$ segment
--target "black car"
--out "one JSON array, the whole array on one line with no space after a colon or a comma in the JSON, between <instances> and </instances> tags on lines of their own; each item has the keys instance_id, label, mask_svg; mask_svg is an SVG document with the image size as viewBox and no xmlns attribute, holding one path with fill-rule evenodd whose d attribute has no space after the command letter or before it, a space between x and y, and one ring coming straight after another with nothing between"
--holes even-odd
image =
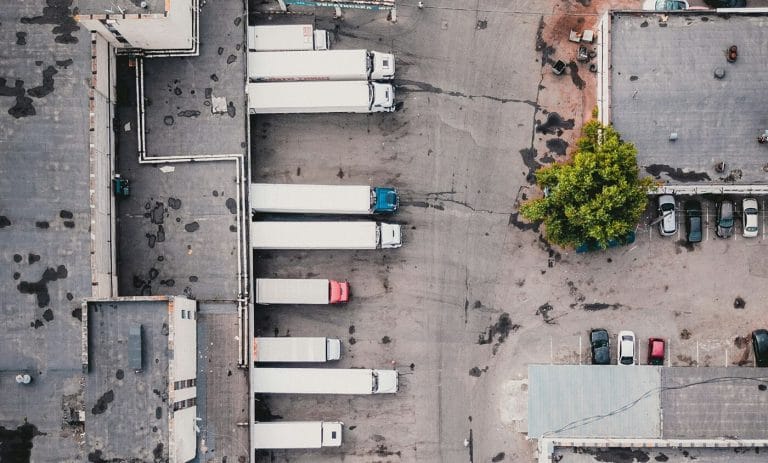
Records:
<instances>
[{"instance_id":1,"label":"black car","mask_svg":"<svg viewBox=\"0 0 768 463\"><path fill-rule=\"evenodd\" d=\"M592 357L592 364L601 365L610 365L610 356L609 337L608 332L604 329L594 329L590 331L590 337Z\"/></svg>"},{"instance_id":2,"label":"black car","mask_svg":"<svg viewBox=\"0 0 768 463\"><path fill-rule=\"evenodd\" d=\"M685 205L687 236L688 243L698 243L702 241L702 221L701 202L694 200L690 200L685 203Z\"/></svg>"},{"instance_id":3,"label":"black car","mask_svg":"<svg viewBox=\"0 0 768 463\"><path fill-rule=\"evenodd\" d=\"M755 356L756 366L760 367L764 367L768 366L768 330L763 329L759 329L752 332L752 345Z\"/></svg>"},{"instance_id":4,"label":"black car","mask_svg":"<svg viewBox=\"0 0 768 463\"><path fill-rule=\"evenodd\" d=\"M705 0L705 2L709 7L714 8L742 8L746 7L746 0Z\"/></svg>"},{"instance_id":5,"label":"black car","mask_svg":"<svg viewBox=\"0 0 768 463\"><path fill-rule=\"evenodd\" d=\"M717 226L716 230L717 236L724 238L728 238L732 235L734 224L734 205L732 201L727 199L720 202L717 207Z\"/></svg>"}]
</instances>

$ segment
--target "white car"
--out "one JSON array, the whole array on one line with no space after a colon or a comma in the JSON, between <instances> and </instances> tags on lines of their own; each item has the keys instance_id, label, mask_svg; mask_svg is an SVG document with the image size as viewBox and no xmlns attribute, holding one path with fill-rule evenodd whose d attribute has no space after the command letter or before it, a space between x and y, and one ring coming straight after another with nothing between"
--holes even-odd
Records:
<instances>
[{"instance_id":1,"label":"white car","mask_svg":"<svg viewBox=\"0 0 768 463\"><path fill-rule=\"evenodd\" d=\"M744 198L742 202L743 216L742 220L743 230L743 236L745 237L752 238L757 237L759 232L758 217L758 203L756 199L752 198Z\"/></svg>"},{"instance_id":2,"label":"white car","mask_svg":"<svg viewBox=\"0 0 768 463\"><path fill-rule=\"evenodd\" d=\"M659 226L660 234L663 236L670 236L675 234L677 230L676 217L676 205L674 195L667 194L659 196L658 201Z\"/></svg>"},{"instance_id":3,"label":"white car","mask_svg":"<svg viewBox=\"0 0 768 463\"><path fill-rule=\"evenodd\" d=\"M635 334L631 331L620 331L618 334L618 365L635 365Z\"/></svg>"}]
</instances>

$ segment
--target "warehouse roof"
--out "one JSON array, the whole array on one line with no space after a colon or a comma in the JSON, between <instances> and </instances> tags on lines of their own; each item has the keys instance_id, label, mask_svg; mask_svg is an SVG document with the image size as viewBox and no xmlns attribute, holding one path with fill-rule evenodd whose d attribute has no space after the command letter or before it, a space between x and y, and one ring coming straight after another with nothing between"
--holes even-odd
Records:
<instances>
[{"instance_id":1,"label":"warehouse roof","mask_svg":"<svg viewBox=\"0 0 768 463\"><path fill-rule=\"evenodd\" d=\"M87 307L89 370L85 377L86 441L87 452L107 461L114 459L130 461L133 457L155 462L160 457L168 459L169 426L168 381L170 351L168 347L169 319L168 297L156 297L152 300L127 298L115 301L89 302ZM143 358L141 372L135 372L131 365L131 330L139 325L143 330Z\"/></svg>"},{"instance_id":2,"label":"warehouse roof","mask_svg":"<svg viewBox=\"0 0 768 463\"><path fill-rule=\"evenodd\" d=\"M764 46L768 39L768 20L765 15L713 14L690 14L614 13L611 26L611 121L627 140L632 142L638 147L638 159L642 173L673 183L768 183L768 148L755 140L768 128L768 116L765 110L768 100L768 49ZM731 63L726 59L727 51L732 45L737 47L737 60ZM725 161L725 169L720 173L714 166ZM725 71L723 79L715 77L717 70ZM673 133L677 135L676 141L669 140Z\"/></svg>"}]
</instances>

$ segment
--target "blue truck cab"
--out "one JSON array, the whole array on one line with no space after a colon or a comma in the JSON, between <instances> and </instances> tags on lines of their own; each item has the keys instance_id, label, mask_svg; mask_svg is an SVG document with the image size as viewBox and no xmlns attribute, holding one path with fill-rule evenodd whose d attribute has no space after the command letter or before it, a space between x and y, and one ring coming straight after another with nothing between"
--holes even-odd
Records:
<instances>
[{"instance_id":1,"label":"blue truck cab","mask_svg":"<svg viewBox=\"0 0 768 463\"><path fill-rule=\"evenodd\" d=\"M374 189L375 203L373 209L373 213L394 213L397 209L399 205L399 198L396 189L391 187L375 187Z\"/></svg>"}]
</instances>

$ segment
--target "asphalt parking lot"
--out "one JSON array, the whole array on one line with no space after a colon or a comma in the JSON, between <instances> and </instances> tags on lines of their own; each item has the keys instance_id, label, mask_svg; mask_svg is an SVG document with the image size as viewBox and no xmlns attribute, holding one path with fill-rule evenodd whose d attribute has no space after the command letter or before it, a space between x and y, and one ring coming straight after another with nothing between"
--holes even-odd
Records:
<instances>
[{"instance_id":1,"label":"asphalt parking lot","mask_svg":"<svg viewBox=\"0 0 768 463\"><path fill-rule=\"evenodd\" d=\"M357 115L279 115L251 117L252 180L258 182L392 185L401 190L401 210L391 220L406 226L403 248L383 251L275 251L254 253L254 276L349 279L353 298L345 307L256 307L255 328L261 335L336 336L345 343L339 367L398 368L402 385L396 396L263 396L264 415L289 420L341 420L346 424L342 448L264 452L261 461L325 462L336 461L531 461L535 445L525 439L524 381L529 363L588 363L588 333L591 328L605 328L614 335L623 328L636 332L642 364L648 336L667 338L671 365L732 365L744 359L743 368L749 368L749 345L737 340L757 328L766 299L763 239L708 240L690 249L674 237L662 239L654 227L639 226L635 244L585 255L552 247L541 238L540 228L519 220L516 204L533 194L528 175L540 165L558 159L558 154L546 150L558 138L571 144L576 135L568 123L553 132L535 130L554 112L567 119L592 111L573 79L556 79L542 66L541 31L558 23L549 2L526 0L520 2L482 1L463 9L450 2L431 1L423 11L399 3L397 24L371 13L349 12L342 23L332 22L327 11L317 10L316 27L335 30L333 47L394 51L397 61L396 99L404 106L393 114ZM597 19L593 12L578 10L589 20ZM499 46L501 36L516 46ZM733 308L737 297L744 301L743 308Z\"/></svg>"}]
</instances>

